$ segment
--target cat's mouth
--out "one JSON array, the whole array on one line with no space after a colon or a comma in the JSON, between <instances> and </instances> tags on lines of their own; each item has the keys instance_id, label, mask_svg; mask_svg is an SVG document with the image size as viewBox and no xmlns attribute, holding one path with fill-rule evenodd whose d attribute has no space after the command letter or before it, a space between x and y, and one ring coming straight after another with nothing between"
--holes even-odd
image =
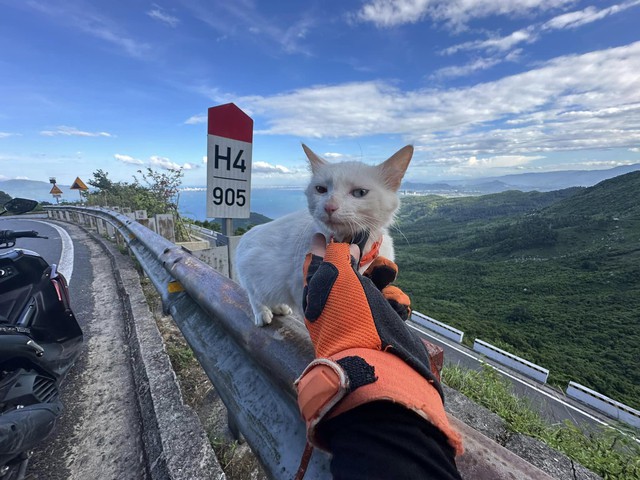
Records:
<instances>
[{"instance_id":1,"label":"cat's mouth","mask_svg":"<svg viewBox=\"0 0 640 480\"><path fill-rule=\"evenodd\" d=\"M350 223L341 221L334 218L329 218L323 221L327 227L335 236L336 240L341 241L347 241L356 235L358 232L354 230L354 226Z\"/></svg>"}]
</instances>

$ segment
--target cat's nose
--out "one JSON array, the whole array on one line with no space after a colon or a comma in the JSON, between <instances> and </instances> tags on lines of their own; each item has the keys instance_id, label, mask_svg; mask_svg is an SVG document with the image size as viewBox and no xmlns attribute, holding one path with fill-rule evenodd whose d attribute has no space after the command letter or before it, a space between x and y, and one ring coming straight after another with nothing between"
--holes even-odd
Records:
<instances>
[{"instance_id":1,"label":"cat's nose","mask_svg":"<svg viewBox=\"0 0 640 480\"><path fill-rule=\"evenodd\" d=\"M334 204L330 203L326 203L324 207L325 212L330 215L334 213L334 212L338 210L338 206Z\"/></svg>"}]
</instances>

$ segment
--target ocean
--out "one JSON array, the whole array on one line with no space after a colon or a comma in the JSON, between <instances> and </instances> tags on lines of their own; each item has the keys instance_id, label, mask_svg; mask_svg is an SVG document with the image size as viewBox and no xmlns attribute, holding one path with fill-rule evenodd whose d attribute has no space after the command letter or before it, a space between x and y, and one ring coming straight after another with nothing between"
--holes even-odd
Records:
<instances>
[{"instance_id":1,"label":"ocean","mask_svg":"<svg viewBox=\"0 0 640 480\"><path fill-rule=\"evenodd\" d=\"M303 188L290 187L292 188L255 188L251 190L250 211L264 215L270 218L275 219L298 210L303 210L307 208L307 203ZM206 220L206 188L198 188L187 188L181 191L178 205L180 214L187 218L195 220Z\"/></svg>"}]
</instances>

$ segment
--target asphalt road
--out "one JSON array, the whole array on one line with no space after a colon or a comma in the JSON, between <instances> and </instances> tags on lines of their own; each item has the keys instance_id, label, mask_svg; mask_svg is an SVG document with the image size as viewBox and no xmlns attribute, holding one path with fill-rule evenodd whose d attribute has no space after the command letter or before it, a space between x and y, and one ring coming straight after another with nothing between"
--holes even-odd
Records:
<instances>
[{"instance_id":1,"label":"asphalt road","mask_svg":"<svg viewBox=\"0 0 640 480\"><path fill-rule=\"evenodd\" d=\"M27 473L28 480L107 479L144 479L148 477L141 439L140 418L133 388L133 382L124 326L124 315L111 265L100 245L77 226L29 217L0 218L0 229L35 230L50 239L19 239L16 247L37 251L50 263L56 263L69 282L72 307L84 333L84 347L81 355L62 385L61 394L65 409L58 421L54 433L34 451Z\"/></svg>"},{"instance_id":2,"label":"asphalt road","mask_svg":"<svg viewBox=\"0 0 640 480\"><path fill-rule=\"evenodd\" d=\"M511 382L515 393L529 399L532 406L540 412L545 418L554 423L569 420L580 427L591 428L599 426L612 426L611 420L605 416L567 397L559 390L531 379L489 359L463 345L443 337L438 334L410 321L409 326L418 334L429 341L441 346L444 350L445 363L462 366L467 369L480 370L486 364L492 367L505 378Z\"/></svg>"}]
</instances>

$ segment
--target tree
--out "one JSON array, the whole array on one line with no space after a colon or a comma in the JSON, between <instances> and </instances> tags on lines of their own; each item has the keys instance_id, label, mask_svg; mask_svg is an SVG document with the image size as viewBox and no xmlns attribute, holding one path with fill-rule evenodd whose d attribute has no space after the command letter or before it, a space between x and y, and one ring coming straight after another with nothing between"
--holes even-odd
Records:
<instances>
[{"instance_id":1,"label":"tree","mask_svg":"<svg viewBox=\"0 0 640 480\"><path fill-rule=\"evenodd\" d=\"M135 175L133 183L123 182L115 182L108 178L108 173L100 169L93 173L93 178L87 182L97 190L87 194L87 205L96 205L126 207L135 210L146 210L149 216L167 213L173 214L176 220L176 238L181 241L190 238L178 214L178 206L179 190L183 174L182 170L172 170L167 173L158 172L148 167L144 173L141 169L137 172L141 175L140 181Z\"/></svg>"},{"instance_id":2,"label":"tree","mask_svg":"<svg viewBox=\"0 0 640 480\"><path fill-rule=\"evenodd\" d=\"M93 178L88 181L89 185L94 187L101 191L107 191L112 189L114 184L108 177L108 172L105 172L101 169L99 169L93 173Z\"/></svg>"},{"instance_id":3,"label":"tree","mask_svg":"<svg viewBox=\"0 0 640 480\"><path fill-rule=\"evenodd\" d=\"M165 210L177 212L178 208L179 194L179 188L181 184L183 175L182 169L174 170L169 170L167 173L154 171L153 169L147 167L146 172L139 170L138 171L151 196L158 204L163 206ZM134 176L135 184L140 185L139 180Z\"/></svg>"}]
</instances>

